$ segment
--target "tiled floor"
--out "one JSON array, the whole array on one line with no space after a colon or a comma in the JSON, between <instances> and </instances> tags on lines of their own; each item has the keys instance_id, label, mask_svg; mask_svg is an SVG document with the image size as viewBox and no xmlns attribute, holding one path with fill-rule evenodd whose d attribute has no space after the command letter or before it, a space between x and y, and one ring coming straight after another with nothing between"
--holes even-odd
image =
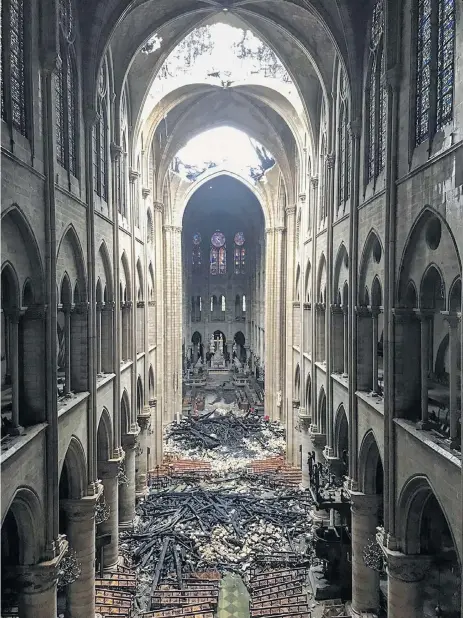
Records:
<instances>
[{"instance_id":1,"label":"tiled floor","mask_svg":"<svg viewBox=\"0 0 463 618\"><path fill-rule=\"evenodd\" d=\"M227 574L221 581L217 614L218 618L249 618L249 594L242 580L238 575L232 574Z\"/></svg>"}]
</instances>

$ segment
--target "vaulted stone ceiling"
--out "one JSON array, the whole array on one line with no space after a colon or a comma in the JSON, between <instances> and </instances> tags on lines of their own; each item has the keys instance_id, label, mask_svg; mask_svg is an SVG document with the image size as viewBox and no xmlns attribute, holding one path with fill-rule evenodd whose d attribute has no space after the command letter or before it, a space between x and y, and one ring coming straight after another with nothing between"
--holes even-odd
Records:
<instances>
[{"instance_id":1,"label":"vaulted stone ceiling","mask_svg":"<svg viewBox=\"0 0 463 618\"><path fill-rule=\"evenodd\" d=\"M302 0L269 0L254 2L247 0L150 0L91 2L83 0L85 25L90 44L85 49L88 67L96 75L104 52L110 48L114 75L113 89L118 99L126 82L130 88L129 120L134 147L142 141L144 150L148 148L162 121L169 127L169 139L165 141L157 172L161 183L174 154L195 134L212 127L227 124L240 128L259 141L274 155L288 187L294 179L294 153L307 146L310 155L316 151L322 106L328 102L331 91L336 62L342 62L350 75L354 76L360 65L368 3L348 0L306 2ZM261 83L244 83L226 89L208 84L188 83L167 94L150 108L148 94L159 70L170 53L186 35L199 26L225 20L231 24L250 30L274 51L287 70L297 90L299 104L294 104L285 94ZM142 48L155 33L162 41L160 47L148 54L141 52Z\"/></svg>"}]
</instances>

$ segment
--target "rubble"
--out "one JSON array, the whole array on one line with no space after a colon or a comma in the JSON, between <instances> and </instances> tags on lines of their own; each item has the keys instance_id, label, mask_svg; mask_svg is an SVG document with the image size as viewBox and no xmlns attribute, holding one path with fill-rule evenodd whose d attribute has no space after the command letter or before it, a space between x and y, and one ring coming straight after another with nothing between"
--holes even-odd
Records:
<instances>
[{"instance_id":1,"label":"rubble","mask_svg":"<svg viewBox=\"0 0 463 618\"><path fill-rule=\"evenodd\" d=\"M222 402L220 406L201 415L192 416L167 426L165 438L165 451L168 455L210 461L213 471L223 475L232 472L243 471L251 460L268 458L273 455L282 455L285 450L285 429L277 422L271 422L250 411L244 412L238 409L236 404L228 405Z\"/></svg>"}]
</instances>

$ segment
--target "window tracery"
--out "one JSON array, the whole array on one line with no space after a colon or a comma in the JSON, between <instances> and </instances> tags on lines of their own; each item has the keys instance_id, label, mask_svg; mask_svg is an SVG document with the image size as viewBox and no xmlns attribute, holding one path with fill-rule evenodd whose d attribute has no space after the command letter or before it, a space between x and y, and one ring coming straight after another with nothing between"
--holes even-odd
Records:
<instances>
[{"instance_id":1,"label":"window tracery","mask_svg":"<svg viewBox=\"0 0 463 618\"><path fill-rule=\"evenodd\" d=\"M211 238L210 261L210 275L217 275L226 274L226 269L227 265L226 260L226 246L225 237L221 231L215 231Z\"/></svg>"},{"instance_id":2,"label":"window tracery","mask_svg":"<svg viewBox=\"0 0 463 618\"><path fill-rule=\"evenodd\" d=\"M370 35L370 49L369 72L367 79L367 91L366 95L367 107L367 134L366 177L367 182L376 179L385 167L385 160L387 105L386 89L384 83L384 50L383 39L384 23L383 0L378 0L374 9L373 14Z\"/></svg>"},{"instance_id":3,"label":"window tracery","mask_svg":"<svg viewBox=\"0 0 463 618\"><path fill-rule=\"evenodd\" d=\"M419 145L433 136L436 131L440 130L453 119L454 66L455 42L455 0L417 0L415 15L416 45L416 66L415 139L415 145Z\"/></svg>"},{"instance_id":4,"label":"window tracery","mask_svg":"<svg viewBox=\"0 0 463 618\"><path fill-rule=\"evenodd\" d=\"M72 4L66 0L60 0L59 7L60 29L60 61L56 72L55 87L56 133L56 155L58 163L70 173L77 177L78 173L78 93L77 70L74 46Z\"/></svg>"},{"instance_id":5,"label":"window tracery","mask_svg":"<svg viewBox=\"0 0 463 618\"><path fill-rule=\"evenodd\" d=\"M234 250L234 272L236 275L245 274L246 250L244 246L245 242L245 238L243 232L238 232L235 234L234 241L235 245Z\"/></svg>"},{"instance_id":6,"label":"window tracery","mask_svg":"<svg viewBox=\"0 0 463 618\"><path fill-rule=\"evenodd\" d=\"M97 111L97 120L93 128L93 174L94 190L102 199L107 200L107 177L108 155L108 139L107 106L106 96L107 86L107 78L106 63L104 62L100 71L98 92Z\"/></svg>"},{"instance_id":7,"label":"window tracery","mask_svg":"<svg viewBox=\"0 0 463 618\"><path fill-rule=\"evenodd\" d=\"M199 272L201 269L202 263L201 246L201 242L202 238L199 232L193 235L192 261L193 272Z\"/></svg>"},{"instance_id":8,"label":"window tracery","mask_svg":"<svg viewBox=\"0 0 463 618\"><path fill-rule=\"evenodd\" d=\"M7 0L3 3L2 12L2 47L1 70L1 117L22 135L27 136L27 120L28 108L26 98L27 60L26 47L25 0Z\"/></svg>"}]
</instances>

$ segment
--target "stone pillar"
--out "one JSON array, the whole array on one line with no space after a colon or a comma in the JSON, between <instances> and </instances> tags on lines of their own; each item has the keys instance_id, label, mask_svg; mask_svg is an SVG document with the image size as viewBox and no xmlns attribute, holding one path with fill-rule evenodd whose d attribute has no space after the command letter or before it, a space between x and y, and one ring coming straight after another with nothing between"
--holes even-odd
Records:
<instances>
[{"instance_id":1,"label":"stone pillar","mask_svg":"<svg viewBox=\"0 0 463 618\"><path fill-rule=\"evenodd\" d=\"M67 536L70 546L76 553L77 558L81 565L81 573L78 579L67 587L67 612L73 618L87 618L95 615L95 507L102 490L101 485L96 495L85 497L79 500L67 500L61 502L67 516Z\"/></svg>"},{"instance_id":2,"label":"stone pillar","mask_svg":"<svg viewBox=\"0 0 463 618\"><path fill-rule=\"evenodd\" d=\"M422 582L430 565L430 557L423 555L406 555L395 551L385 550L387 564L388 584L388 618L423 618L423 589Z\"/></svg>"},{"instance_id":3,"label":"stone pillar","mask_svg":"<svg viewBox=\"0 0 463 618\"><path fill-rule=\"evenodd\" d=\"M428 426L428 379L429 353L430 320L431 316L427 313L421 312L419 315L420 321L420 366L421 378L420 382L421 386L421 395L420 399L421 403L421 419L419 425L422 429L426 429Z\"/></svg>"},{"instance_id":4,"label":"stone pillar","mask_svg":"<svg viewBox=\"0 0 463 618\"><path fill-rule=\"evenodd\" d=\"M266 375L267 387L265 390L265 414L269 416L271 420L278 420L280 411L277 405L277 393L281 387L275 381L273 377L275 368L273 362L270 362L272 355L271 351L273 346L272 329L274 323L273 314L275 308L273 300L274 276L274 228L266 228L265 245L265 295L269 302L268 303L265 310L265 329L267 336L266 357L264 362L261 350L260 339L260 330L257 331L257 355L266 365ZM261 291L259 288L258 293L259 315L260 327L262 323L261 308Z\"/></svg>"},{"instance_id":5,"label":"stone pillar","mask_svg":"<svg viewBox=\"0 0 463 618\"><path fill-rule=\"evenodd\" d=\"M310 428L310 437L312 444L313 450L315 453L315 457L316 463L325 463L325 458L323 454L326 443L326 434L317 433L315 425Z\"/></svg>"},{"instance_id":6,"label":"stone pillar","mask_svg":"<svg viewBox=\"0 0 463 618\"><path fill-rule=\"evenodd\" d=\"M127 478L127 483L119 485L119 528L123 528L130 527L135 515L135 450L137 433L129 433L122 436L122 446L125 453L124 465L125 469L125 474Z\"/></svg>"},{"instance_id":7,"label":"stone pillar","mask_svg":"<svg viewBox=\"0 0 463 618\"><path fill-rule=\"evenodd\" d=\"M348 309L347 305L342 307L343 315L343 373L343 377L347 377L348 373L349 343L349 330L348 326L349 322L348 317Z\"/></svg>"},{"instance_id":8,"label":"stone pillar","mask_svg":"<svg viewBox=\"0 0 463 618\"><path fill-rule=\"evenodd\" d=\"M296 416L296 410L293 399L299 398L299 394L293 394L294 382L294 352L293 348L295 331L294 324L294 309L293 302L295 282L294 280L295 260L296 205L286 207L286 253L285 288L284 292L286 296L285 300L286 308L284 338L285 336L285 350L283 355L285 366L285 395L286 423L287 459L290 464L298 465L298 437L295 430ZM281 332L283 312L281 312L275 323L276 330ZM281 288L282 281L277 282Z\"/></svg>"},{"instance_id":9,"label":"stone pillar","mask_svg":"<svg viewBox=\"0 0 463 618\"><path fill-rule=\"evenodd\" d=\"M360 615L364 612L376 613L379 606L379 574L365 565L363 558L363 551L369 539L376 537L378 498L376 494L370 495L351 491L352 527L351 531L352 539L352 608L354 616ZM403 614L402 618L406 616L408 614Z\"/></svg>"},{"instance_id":10,"label":"stone pillar","mask_svg":"<svg viewBox=\"0 0 463 618\"><path fill-rule=\"evenodd\" d=\"M119 467L122 461L122 456L120 458L98 463L98 473L103 483L105 501L110 510L109 518L98 526L98 534L111 534L111 540L109 544L104 547L103 562L104 568L109 568L115 565L118 561L119 547L118 542L119 538L118 534L119 514L119 496L118 475Z\"/></svg>"},{"instance_id":11,"label":"stone pillar","mask_svg":"<svg viewBox=\"0 0 463 618\"><path fill-rule=\"evenodd\" d=\"M96 333L97 337L96 344L96 370L97 374L102 372L102 348L103 340L102 317L103 303L97 301L96 308Z\"/></svg>"},{"instance_id":12,"label":"stone pillar","mask_svg":"<svg viewBox=\"0 0 463 618\"><path fill-rule=\"evenodd\" d=\"M64 539L60 539L56 557L49 561L39 563L39 564L18 567L14 570L18 573L17 581L21 591L19 595L19 618L55 618L57 615L57 583L59 565L68 547L68 542Z\"/></svg>"},{"instance_id":13,"label":"stone pillar","mask_svg":"<svg viewBox=\"0 0 463 618\"><path fill-rule=\"evenodd\" d=\"M64 332L65 362L65 386L64 391L67 395L71 390L71 315L72 309L71 305L70 305L63 308L65 320L64 328Z\"/></svg>"},{"instance_id":14,"label":"stone pillar","mask_svg":"<svg viewBox=\"0 0 463 618\"><path fill-rule=\"evenodd\" d=\"M138 445L136 451L136 496L141 497L145 495L147 487L147 482L148 462L147 458L148 454L147 450L149 446L149 439L148 430L150 426L151 416L151 411L149 407L143 407L143 413L138 415L137 419L140 430L138 438Z\"/></svg>"},{"instance_id":15,"label":"stone pillar","mask_svg":"<svg viewBox=\"0 0 463 618\"><path fill-rule=\"evenodd\" d=\"M331 343L332 365L332 372L342 374L344 367L344 338L345 340L344 331L344 316L342 308L338 305L331 305L332 323L330 342Z\"/></svg>"},{"instance_id":16,"label":"stone pillar","mask_svg":"<svg viewBox=\"0 0 463 618\"><path fill-rule=\"evenodd\" d=\"M154 214L154 234L155 266L154 270L155 274L156 321L155 337L156 345L156 372L155 370L156 382L155 389L157 410L156 413L162 434L163 420L163 415L165 407L164 392L164 373L162 369L164 365L164 314L165 298L163 285L164 271L163 219L163 203L155 201L153 204ZM158 432L158 424L155 424L155 431Z\"/></svg>"},{"instance_id":17,"label":"stone pillar","mask_svg":"<svg viewBox=\"0 0 463 618\"><path fill-rule=\"evenodd\" d=\"M369 310L365 307L356 307L357 317L357 328L358 336L356 340L357 346L357 386L359 390L365 391L369 391L373 382L372 369L372 350L373 348L371 340L372 331L371 324L371 316Z\"/></svg>"},{"instance_id":18,"label":"stone pillar","mask_svg":"<svg viewBox=\"0 0 463 618\"><path fill-rule=\"evenodd\" d=\"M378 380L379 376L378 371L378 354L377 350L378 346L378 319L379 311L377 308L373 308L371 312L372 318L372 392L377 394L378 388Z\"/></svg>"},{"instance_id":19,"label":"stone pillar","mask_svg":"<svg viewBox=\"0 0 463 618\"><path fill-rule=\"evenodd\" d=\"M10 433L14 435L19 435L22 430L19 420L19 333L19 322L20 314L18 309L14 309L8 312L7 333L9 349L9 354L10 364L9 369L11 377L12 395L12 420L13 426Z\"/></svg>"},{"instance_id":20,"label":"stone pillar","mask_svg":"<svg viewBox=\"0 0 463 618\"><path fill-rule=\"evenodd\" d=\"M448 324L449 330L449 398L450 420L450 433L451 447L456 449L460 444L458 438L458 425L460 421L461 413L461 408L458 408L458 359L460 354L459 343L459 333L458 329L460 320L458 316L452 315L447 315L445 319Z\"/></svg>"},{"instance_id":21,"label":"stone pillar","mask_svg":"<svg viewBox=\"0 0 463 618\"><path fill-rule=\"evenodd\" d=\"M161 465L163 457L163 431L162 412L160 409L156 399L151 399L149 402L151 413L151 429L149 430L151 434L151 444L153 449L154 455L152 463L155 465Z\"/></svg>"}]
</instances>

